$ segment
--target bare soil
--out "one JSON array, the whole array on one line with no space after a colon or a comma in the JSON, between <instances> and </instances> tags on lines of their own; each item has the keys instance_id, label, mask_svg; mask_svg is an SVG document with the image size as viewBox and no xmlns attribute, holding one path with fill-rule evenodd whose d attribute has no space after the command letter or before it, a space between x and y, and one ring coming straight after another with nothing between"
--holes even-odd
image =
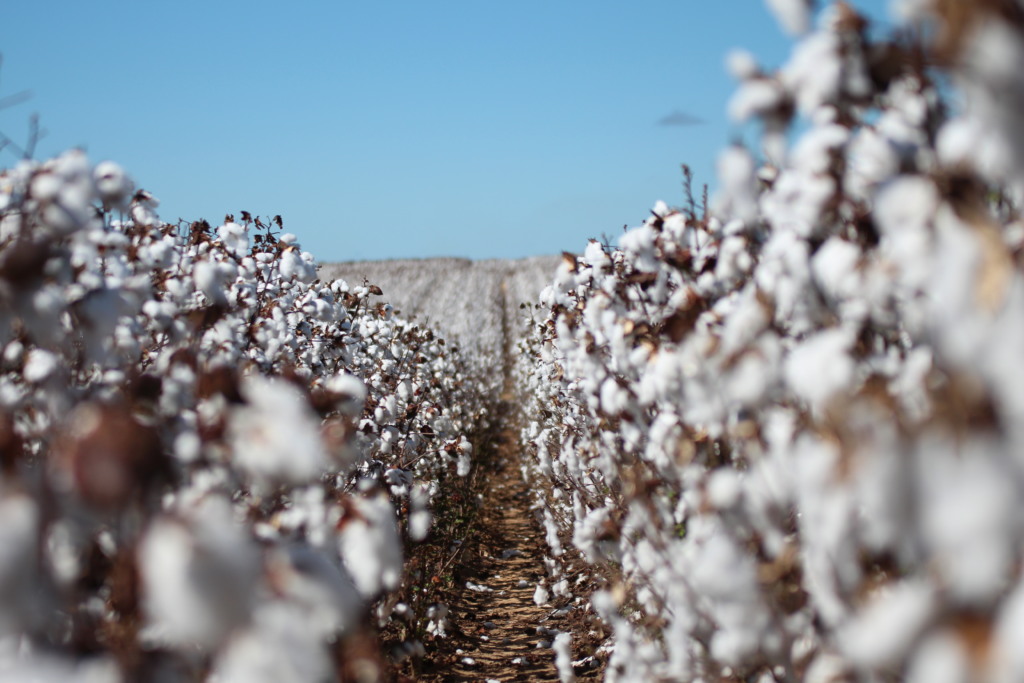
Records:
<instances>
[{"instance_id":1,"label":"bare soil","mask_svg":"<svg viewBox=\"0 0 1024 683\"><path fill-rule=\"evenodd\" d=\"M556 632L573 632L574 661L592 653L602 634L593 631L582 605L572 605L565 599L538 606L533 599L537 585L545 576L543 534L529 507L530 496L517 468L516 435L509 430L498 433L494 461L479 464L490 469L481 480L481 508L471 546L466 548L455 573L458 592L449 599L449 635L427 644L428 654L417 679L427 681L558 681L551 643ZM598 657L577 669L577 680L597 680L602 668Z\"/></svg>"}]
</instances>

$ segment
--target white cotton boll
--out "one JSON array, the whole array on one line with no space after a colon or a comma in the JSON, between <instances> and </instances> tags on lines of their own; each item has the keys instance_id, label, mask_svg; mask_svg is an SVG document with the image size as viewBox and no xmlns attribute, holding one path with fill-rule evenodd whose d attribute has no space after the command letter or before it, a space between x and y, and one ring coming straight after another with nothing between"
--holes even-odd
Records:
<instances>
[{"instance_id":1,"label":"white cotton boll","mask_svg":"<svg viewBox=\"0 0 1024 683\"><path fill-rule=\"evenodd\" d=\"M633 257L636 269L642 272L656 272L661 268L656 249L656 242L657 234L653 228L646 224L629 230L619 238L619 247Z\"/></svg>"},{"instance_id":2,"label":"white cotton boll","mask_svg":"<svg viewBox=\"0 0 1024 683\"><path fill-rule=\"evenodd\" d=\"M300 252L295 247L285 248L279 258L279 269L282 277L285 281L294 279L299 282L308 283L316 279L316 269L308 253Z\"/></svg>"},{"instance_id":3,"label":"white cotton boll","mask_svg":"<svg viewBox=\"0 0 1024 683\"><path fill-rule=\"evenodd\" d=\"M338 537L340 554L360 593L367 598L373 598L382 591L396 588L401 578L402 564L402 548L393 507L385 495L370 498L354 497L348 499L352 511L340 520L341 528Z\"/></svg>"},{"instance_id":4,"label":"white cotton boll","mask_svg":"<svg viewBox=\"0 0 1024 683\"><path fill-rule=\"evenodd\" d=\"M751 352L743 355L740 359L731 369L724 378L725 393L731 401L741 405L754 405L766 400L768 392L775 379L776 371L775 359L766 359L762 353Z\"/></svg>"},{"instance_id":5,"label":"white cotton boll","mask_svg":"<svg viewBox=\"0 0 1024 683\"><path fill-rule=\"evenodd\" d=\"M564 551L558 535L558 529L550 510L544 509L544 523L546 540L551 552L554 557L560 557Z\"/></svg>"},{"instance_id":6,"label":"white cotton boll","mask_svg":"<svg viewBox=\"0 0 1024 683\"><path fill-rule=\"evenodd\" d=\"M464 452L459 452L457 459L457 475L460 477L464 477L468 476L471 470L471 462L469 454Z\"/></svg>"},{"instance_id":7,"label":"white cotton boll","mask_svg":"<svg viewBox=\"0 0 1024 683\"><path fill-rule=\"evenodd\" d=\"M210 679L222 683L273 683L335 680L334 672L326 643L321 640L302 609L282 601L275 601L263 604L249 628L235 636L216 658Z\"/></svg>"},{"instance_id":8,"label":"white cotton boll","mask_svg":"<svg viewBox=\"0 0 1024 683\"><path fill-rule=\"evenodd\" d=\"M898 664L907 654L909 649L935 614L938 608L934 587L928 581L909 579L885 587L872 597L871 602L840 629L838 638L841 649L857 666L876 669Z\"/></svg>"},{"instance_id":9,"label":"white cotton boll","mask_svg":"<svg viewBox=\"0 0 1024 683\"><path fill-rule=\"evenodd\" d=\"M194 513L200 524L187 524L174 519L162 518L151 524L139 546L138 560L142 589L142 604L147 623L141 638L164 646L215 649L233 627L242 622L247 615L257 563L254 551L232 518L229 504L221 498L208 498Z\"/></svg>"},{"instance_id":10,"label":"white cotton boll","mask_svg":"<svg viewBox=\"0 0 1024 683\"><path fill-rule=\"evenodd\" d=\"M241 392L247 403L231 411L228 423L228 436L234 462L247 474L255 486L265 489L279 483L299 484L313 480L323 472L329 464L320 435L319 419L310 406L306 398L295 385L281 379L269 379L259 376L247 376L241 382Z\"/></svg>"},{"instance_id":11,"label":"white cotton boll","mask_svg":"<svg viewBox=\"0 0 1024 683\"><path fill-rule=\"evenodd\" d=\"M569 633L560 633L554 638L553 647L555 654L555 664L558 672L560 683L575 683L576 679L573 669L572 654L572 635Z\"/></svg>"},{"instance_id":12,"label":"white cotton boll","mask_svg":"<svg viewBox=\"0 0 1024 683\"><path fill-rule=\"evenodd\" d=\"M0 679L5 683L66 683L70 681L77 683L121 683L125 680L116 661L107 656L93 656L76 661L56 654L44 654L45 651L33 652L35 648L5 642L5 649L0 665ZM19 648L17 652L8 652L12 647Z\"/></svg>"},{"instance_id":13,"label":"white cotton boll","mask_svg":"<svg viewBox=\"0 0 1024 683\"><path fill-rule=\"evenodd\" d=\"M71 523L64 520L58 520L50 525L45 541L46 559L52 571L57 582L64 588L69 588L75 580L79 578L82 568L82 539ZM0 633L6 632L4 628L0 625Z\"/></svg>"},{"instance_id":14,"label":"white cotton boll","mask_svg":"<svg viewBox=\"0 0 1024 683\"><path fill-rule=\"evenodd\" d=\"M201 451L201 440L198 434L193 431L183 431L174 439L173 450L174 455L180 462L187 463L193 462L198 459Z\"/></svg>"},{"instance_id":15,"label":"white cotton boll","mask_svg":"<svg viewBox=\"0 0 1024 683\"><path fill-rule=\"evenodd\" d=\"M249 248L248 236L246 227L237 223L229 222L217 228L219 238L227 250L239 257L245 256L248 252Z\"/></svg>"},{"instance_id":16,"label":"white cotton boll","mask_svg":"<svg viewBox=\"0 0 1024 683\"><path fill-rule=\"evenodd\" d=\"M751 118L768 114L779 109L786 99L786 95L779 82L773 79L765 78L755 78L750 80L743 82L729 100L727 109L729 118L738 123L746 121Z\"/></svg>"},{"instance_id":17,"label":"white cotton boll","mask_svg":"<svg viewBox=\"0 0 1024 683\"><path fill-rule=\"evenodd\" d=\"M849 680L849 664L844 658L832 653L825 651L814 656L807 667L803 677L803 683L836 683L840 681Z\"/></svg>"},{"instance_id":18,"label":"white cotton boll","mask_svg":"<svg viewBox=\"0 0 1024 683\"><path fill-rule=\"evenodd\" d=\"M408 525L409 534L411 539L418 542L424 540L427 536L430 530L432 523L432 514L429 509L422 507L412 511L409 516Z\"/></svg>"},{"instance_id":19,"label":"white cotton boll","mask_svg":"<svg viewBox=\"0 0 1024 683\"><path fill-rule=\"evenodd\" d=\"M972 677L969 657L958 637L950 631L942 631L929 636L915 649L904 679L907 683L968 683L976 678Z\"/></svg>"},{"instance_id":20,"label":"white cotton boll","mask_svg":"<svg viewBox=\"0 0 1024 683\"><path fill-rule=\"evenodd\" d=\"M25 621L42 608L36 603L39 596L36 583L38 576L39 512L35 503L26 495L5 493L0 496L0 598L0 636L22 631L26 625Z\"/></svg>"},{"instance_id":21,"label":"white cotton boll","mask_svg":"<svg viewBox=\"0 0 1024 683\"><path fill-rule=\"evenodd\" d=\"M412 385L408 379L404 379L398 384L397 391L397 395L402 401L407 402L411 400L413 396Z\"/></svg>"},{"instance_id":22,"label":"white cotton boll","mask_svg":"<svg viewBox=\"0 0 1024 683\"><path fill-rule=\"evenodd\" d=\"M61 178L53 172L48 172L44 171L35 175L32 180L30 190L32 197L41 202L50 202L57 198L63 183Z\"/></svg>"},{"instance_id":23,"label":"white cotton boll","mask_svg":"<svg viewBox=\"0 0 1024 683\"><path fill-rule=\"evenodd\" d=\"M3 348L3 353L2 355L3 361L9 364L15 364L19 362L25 352L25 346L20 340L13 340Z\"/></svg>"},{"instance_id":24,"label":"white cotton boll","mask_svg":"<svg viewBox=\"0 0 1024 683\"><path fill-rule=\"evenodd\" d=\"M714 471L708 481L707 489L708 499L712 506L721 510L732 508L739 502L743 491L742 475L734 469L721 468Z\"/></svg>"},{"instance_id":25,"label":"white cotton boll","mask_svg":"<svg viewBox=\"0 0 1024 683\"><path fill-rule=\"evenodd\" d=\"M196 263L193 269L193 276L195 287L209 298L213 303L222 305L227 303L226 279L217 262L203 260Z\"/></svg>"},{"instance_id":26,"label":"white cotton boll","mask_svg":"<svg viewBox=\"0 0 1024 683\"><path fill-rule=\"evenodd\" d=\"M583 260L600 273L611 267L611 259L605 252L600 243L594 240L589 241L584 253Z\"/></svg>"},{"instance_id":27,"label":"white cotton boll","mask_svg":"<svg viewBox=\"0 0 1024 683\"><path fill-rule=\"evenodd\" d=\"M51 352L40 349L32 349L27 353L23 374L26 381L33 384L42 382L51 376L57 369L59 365L59 361L57 356Z\"/></svg>"},{"instance_id":28,"label":"white cotton boll","mask_svg":"<svg viewBox=\"0 0 1024 683\"><path fill-rule=\"evenodd\" d=\"M976 118L960 117L946 121L940 130L936 144L936 150L941 161L949 166L964 165L988 174L992 174L1006 165L1001 153L995 149L989 136Z\"/></svg>"},{"instance_id":29,"label":"white cotton boll","mask_svg":"<svg viewBox=\"0 0 1024 683\"><path fill-rule=\"evenodd\" d=\"M806 33L810 27L812 6L809 0L766 0L768 6L783 29L792 36L796 36Z\"/></svg>"},{"instance_id":30,"label":"white cotton boll","mask_svg":"<svg viewBox=\"0 0 1024 683\"><path fill-rule=\"evenodd\" d=\"M834 102L839 95L843 76L843 63L840 57L839 37L831 33L817 33L806 38L796 46L790 60L783 68L780 74L781 82L794 93L799 110L806 115L814 114L827 104ZM795 3L800 0L787 0Z\"/></svg>"},{"instance_id":31,"label":"white cotton boll","mask_svg":"<svg viewBox=\"0 0 1024 683\"><path fill-rule=\"evenodd\" d=\"M850 332L841 328L832 328L817 333L807 338L793 349L785 362L784 370L786 381L797 395L816 409L821 409L829 398L838 393L850 390L855 377L855 365L849 353L854 341Z\"/></svg>"},{"instance_id":32,"label":"white cotton boll","mask_svg":"<svg viewBox=\"0 0 1024 683\"><path fill-rule=\"evenodd\" d=\"M817 281L825 292L834 298L853 296L859 289L859 279L856 272L856 268L861 257L861 251L857 245L833 236L825 242L812 257L811 269Z\"/></svg>"},{"instance_id":33,"label":"white cotton boll","mask_svg":"<svg viewBox=\"0 0 1024 683\"><path fill-rule=\"evenodd\" d=\"M920 501L924 539L933 557L933 564L943 578L952 596L961 602L986 604L1003 591L1015 561L1012 543L1019 530L1016 512L1019 494L1011 468L995 444L979 441L969 442L961 453L937 434L924 440L917 455L917 495Z\"/></svg>"},{"instance_id":34,"label":"white cotton boll","mask_svg":"<svg viewBox=\"0 0 1024 683\"><path fill-rule=\"evenodd\" d=\"M626 389L620 386L617 379L610 377L601 384L600 397L601 409L609 415L616 416L622 413L629 407L630 397Z\"/></svg>"},{"instance_id":35,"label":"white cotton boll","mask_svg":"<svg viewBox=\"0 0 1024 683\"><path fill-rule=\"evenodd\" d=\"M715 201L719 206L719 211L727 217L749 222L757 218L757 182L755 176L756 166L753 158L745 148L733 145L727 148L719 154L717 167L719 179L722 184L722 195Z\"/></svg>"},{"instance_id":36,"label":"white cotton boll","mask_svg":"<svg viewBox=\"0 0 1024 683\"><path fill-rule=\"evenodd\" d=\"M573 539L574 546L593 564L603 558L599 548L600 542L596 539L604 532L610 516L610 510L606 508L599 508L586 513L585 517L574 526Z\"/></svg>"},{"instance_id":37,"label":"white cotton boll","mask_svg":"<svg viewBox=\"0 0 1024 683\"><path fill-rule=\"evenodd\" d=\"M1012 683L1024 679L1024 650L1019 645L1024 641L1024 583L1018 582L1011 594L1002 602L998 614L994 639L995 651L993 657L994 670L998 672L993 678L994 683Z\"/></svg>"},{"instance_id":38,"label":"white cotton boll","mask_svg":"<svg viewBox=\"0 0 1024 683\"><path fill-rule=\"evenodd\" d=\"M863 128L856 133L850 144L847 157L847 174L845 180L845 186L849 192L858 197L867 198L871 189L893 177L899 170L900 158L893 142L872 128Z\"/></svg>"},{"instance_id":39,"label":"white cotton boll","mask_svg":"<svg viewBox=\"0 0 1024 683\"><path fill-rule=\"evenodd\" d=\"M100 198L105 205L116 208L124 208L134 189L132 181L119 165L111 161L104 161L96 165L93 173L95 185Z\"/></svg>"},{"instance_id":40,"label":"white cotton boll","mask_svg":"<svg viewBox=\"0 0 1024 683\"><path fill-rule=\"evenodd\" d=\"M320 638L328 639L348 630L361 618L364 603L350 576L321 552L307 545L291 544L286 547L277 549L268 557L268 570L276 593L304 610L308 625Z\"/></svg>"},{"instance_id":41,"label":"white cotton boll","mask_svg":"<svg viewBox=\"0 0 1024 683\"><path fill-rule=\"evenodd\" d=\"M878 194L875 204L875 222L884 235L897 234L901 231L920 229L928 225L932 220L938 205L939 195L934 182L927 178L916 176L902 176L887 184Z\"/></svg>"},{"instance_id":42,"label":"white cotton boll","mask_svg":"<svg viewBox=\"0 0 1024 683\"><path fill-rule=\"evenodd\" d=\"M159 224L159 219L155 209L160 205L159 200L146 192L141 191L136 194L130 209L130 215L133 222L137 225L145 227L151 227Z\"/></svg>"},{"instance_id":43,"label":"white cotton boll","mask_svg":"<svg viewBox=\"0 0 1024 683\"><path fill-rule=\"evenodd\" d=\"M548 603L551 595L542 582L538 583L533 596L534 603L538 606L542 606Z\"/></svg>"},{"instance_id":44,"label":"white cotton boll","mask_svg":"<svg viewBox=\"0 0 1024 683\"><path fill-rule=\"evenodd\" d=\"M741 49L734 49L729 51L726 57L726 67L731 76L738 80L750 80L760 75L761 71L759 66L755 58L749 51Z\"/></svg>"}]
</instances>

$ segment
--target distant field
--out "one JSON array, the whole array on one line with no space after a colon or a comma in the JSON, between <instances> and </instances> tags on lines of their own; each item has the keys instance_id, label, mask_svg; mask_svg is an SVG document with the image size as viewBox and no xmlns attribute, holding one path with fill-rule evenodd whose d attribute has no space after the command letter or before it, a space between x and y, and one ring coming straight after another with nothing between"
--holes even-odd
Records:
<instances>
[{"instance_id":1,"label":"distant field","mask_svg":"<svg viewBox=\"0 0 1024 683\"><path fill-rule=\"evenodd\" d=\"M382 299L390 303L405 316L428 322L443 335L477 351L494 352L499 351L503 337L503 320L515 329L522 319L519 303L536 301L540 292L551 280L560 260L560 256L542 256L515 260L496 259L480 261L458 258L444 258L334 263L321 264L320 278L342 278L353 284L361 283L365 280L380 287L383 292Z\"/></svg>"}]
</instances>

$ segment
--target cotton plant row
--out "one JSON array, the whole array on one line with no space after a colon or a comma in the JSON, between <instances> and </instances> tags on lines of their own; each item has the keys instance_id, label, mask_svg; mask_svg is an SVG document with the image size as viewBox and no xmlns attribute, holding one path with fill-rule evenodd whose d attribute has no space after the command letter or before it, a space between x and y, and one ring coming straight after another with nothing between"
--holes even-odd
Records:
<instances>
[{"instance_id":1,"label":"cotton plant row","mask_svg":"<svg viewBox=\"0 0 1024 683\"><path fill-rule=\"evenodd\" d=\"M736 120L759 119L764 147L755 153L733 146L720 156L721 196L709 216L658 204L646 222L623 235L616 248L592 242L580 257L568 257L541 298L541 316L524 348L537 363L522 381L534 398L524 438L530 452L523 473L534 484L554 574L571 547L605 578L608 587L590 596L592 606L613 632L607 680L1008 681L1024 679L1024 458L1024 226L1017 208L1022 189L1024 119L1013 95L1024 88L1016 59L1024 50L1024 24L996 3L903 2L905 22L928 22L929 45L869 36L866 21L844 2L826 7L816 31L802 34L788 62L772 74L741 52L728 60L741 85L729 108ZM770 2L790 29L810 26L809 2ZM950 108L932 81L940 66L957 88ZM796 116L804 121L791 146L786 138Z\"/></svg>"},{"instance_id":2,"label":"cotton plant row","mask_svg":"<svg viewBox=\"0 0 1024 683\"><path fill-rule=\"evenodd\" d=\"M315 261L276 220L264 222L245 213L214 229L204 221L175 227L158 221L155 200L109 161L93 167L75 150L44 162L26 161L0 173L0 674L20 680L162 680L166 677L223 681L331 680L365 666L347 655L342 643L369 623L369 606L405 579L403 557L430 532L432 506L473 466L469 434L484 412L483 400L464 379L465 363L431 331L397 318L372 285L318 280ZM415 622L426 617L391 599L375 615Z\"/></svg>"},{"instance_id":3,"label":"cotton plant row","mask_svg":"<svg viewBox=\"0 0 1024 683\"><path fill-rule=\"evenodd\" d=\"M535 301L557 264L558 257L545 256L521 259L472 261L465 259L393 260L389 261L324 264L320 272L354 281L366 278L380 286L386 298L403 316L423 322L444 336L449 343L457 342L470 366L474 383L482 394L492 396L502 393L503 375L494 369L502 367L508 354L507 342L523 337L521 303Z\"/></svg>"}]
</instances>

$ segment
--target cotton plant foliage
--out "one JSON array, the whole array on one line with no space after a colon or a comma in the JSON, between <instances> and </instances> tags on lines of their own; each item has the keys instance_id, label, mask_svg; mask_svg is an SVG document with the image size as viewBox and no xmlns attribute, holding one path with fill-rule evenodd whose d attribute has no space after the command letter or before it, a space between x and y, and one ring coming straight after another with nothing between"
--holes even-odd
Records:
<instances>
[{"instance_id":1,"label":"cotton plant foliage","mask_svg":"<svg viewBox=\"0 0 1024 683\"><path fill-rule=\"evenodd\" d=\"M523 473L535 486L540 520L547 526L552 581L565 577L569 547L605 579L605 588L589 596L591 607L612 629L607 680L1008 681L1024 679L1024 552L1024 293L1022 199L1024 188L1024 81L1019 66L1024 49L1024 16L1016 3L901 2L896 7L908 30L883 36L847 3L828 4L810 32L807 2L768 2L786 30L799 36L789 59L775 72L762 68L746 53L731 54L727 64L740 83L728 110L739 122L759 120L760 148L729 147L720 155L720 193L706 212L656 205L650 217L610 246L592 241L581 256L568 256L544 294L520 370L531 404L523 438L529 452Z\"/></svg>"},{"instance_id":2,"label":"cotton plant foliage","mask_svg":"<svg viewBox=\"0 0 1024 683\"><path fill-rule=\"evenodd\" d=\"M111 161L91 166L82 152L72 151L45 162L24 161L0 173L0 609L0 677L22 680L163 680L176 677L224 681L330 680L339 675L338 642L369 622L370 605L403 582L409 545L429 536L434 503L473 466L468 436L485 414L485 401L467 375L467 364L430 330L396 317L371 284L318 280L316 264L277 220L264 222L245 213L215 228L204 222L169 226L157 218L157 202ZM374 613L385 621L396 607L409 624L428 617L390 600Z\"/></svg>"}]
</instances>

